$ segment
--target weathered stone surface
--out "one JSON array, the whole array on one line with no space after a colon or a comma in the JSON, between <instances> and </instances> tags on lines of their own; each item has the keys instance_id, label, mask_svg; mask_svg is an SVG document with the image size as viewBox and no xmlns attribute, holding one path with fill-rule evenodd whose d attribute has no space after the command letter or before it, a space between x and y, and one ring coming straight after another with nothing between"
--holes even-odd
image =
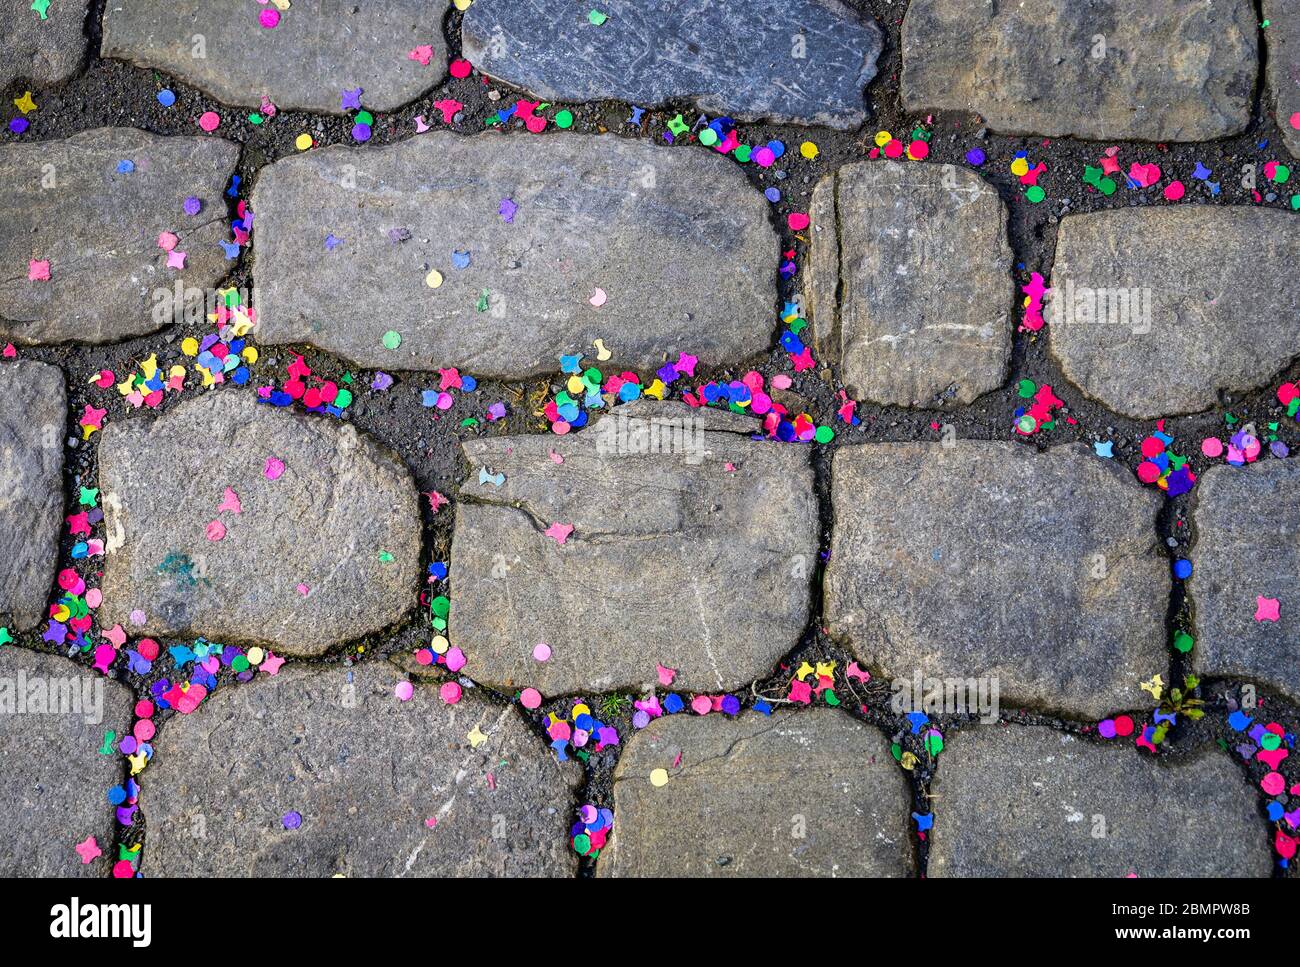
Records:
<instances>
[{"instance_id":1,"label":"weathered stone surface","mask_svg":"<svg viewBox=\"0 0 1300 967\"><path fill-rule=\"evenodd\" d=\"M1045 454L1011 442L958 441L949 449L940 444L888 443L846 447L834 455L832 491L835 521L825 583L825 612L831 635L848 641L862 660L887 678L911 680L918 669L924 677L997 680L1002 705L1023 703L1089 718L1145 703L1137 682L1167 667L1164 620L1170 580L1167 562L1158 549L1155 528L1158 497L1082 447L1059 447Z\"/></svg>"},{"instance_id":2,"label":"weathered stone surface","mask_svg":"<svg viewBox=\"0 0 1300 967\"><path fill-rule=\"evenodd\" d=\"M7 14L0 37L0 90L22 77L38 85L56 84L65 80L78 70L85 55L87 44L84 28L89 6L88 0L68 0L48 9L44 19L26 3L20 4L15 0Z\"/></svg>"},{"instance_id":3,"label":"weathered stone surface","mask_svg":"<svg viewBox=\"0 0 1300 967\"><path fill-rule=\"evenodd\" d=\"M1197 635L1193 656L1203 674L1237 676L1266 684L1300 702L1300 634L1295 630L1300 619L1300 590L1294 576L1300 572L1300 460L1276 460L1241 468L1220 465L1207 471L1199 483L1194 521L1196 526L1195 569L1188 585L1194 599ZM1259 597L1278 600L1279 621L1255 620Z\"/></svg>"},{"instance_id":4,"label":"weathered stone surface","mask_svg":"<svg viewBox=\"0 0 1300 967\"><path fill-rule=\"evenodd\" d=\"M453 641L469 656L468 676L505 687L535 686L546 696L589 690L629 688L656 681L656 662L677 669L676 688L701 691L736 688L762 675L796 644L807 622L817 531L813 478L806 449L749 440L755 422L674 404L640 403L605 416L583 432L560 438L536 435L477 439L463 444L471 472L462 486L451 554L453 580L450 623ZM661 437L678 436L671 452L647 453L636 444L657 420ZM556 523L574 526L563 545L543 532ZM531 655L539 641L552 645L551 660L539 664ZM482 467L506 477L500 487L479 480Z\"/></svg>"},{"instance_id":5,"label":"weathered stone surface","mask_svg":"<svg viewBox=\"0 0 1300 967\"><path fill-rule=\"evenodd\" d=\"M596 868L599 876L722 877L906 876L912 871L912 850L908 826L912 798L904 775L891 756L885 737L874 728L827 708L767 717L751 711L735 720L679 714L658 719L631 739L618 764L614 780L615 828ZM656 789L648 776L660 767L669 773L669 783Z\"/></svg>"},{"instance_id":6,"label":"weathered stone surface","mask_svg":"<svg viewBox=\"0 0 1300 967\"><path fill-rule=\"evenodd\" d=\"M1153 759L1127 743L1089 742L1039 726L989 726L950 735L932 786L935 820L928 865L929 877L1152 877L1267 876L1271 866L1265 826L1257 814L1255 795L1227 756L1208 751L1172 764Z\"/></svg>"},{"instance_id":7,"label":"weathered stone surface","mask_svg":"<svg viewBox=\"0 0 1300 967\"><path fill-rule=\"evenodd\" d=\"M59 529L62 522L62 475L66 412L66 392L62 372L56 367L32 361L0 362L0 626L8 626L11 632L35 628L45 616L57 566Z\"/></svg>"},{"instance_id":8,"label":"weathered stone surface","mask_svg":"<svg viewBox=\"0 0 1300 967\"><path fill-rule=\"evenodd\" d=\"M979 113L994 131L1110 140L1201 141L1239 133L1249 124L1257 64L1257 24L1250 0L1037 0L1033 3L991 3L986 0L914 0L908 7L903 26L902 98L908 111L953 110Z\"/></svg>"},{"instance_id":9,"label":"weathered stone surface","mask_svg":"<svg viewBox=\"0 0 1300 967\"><path fill-rule=\"evenodd\" d=\"M295 0L272 30L259 25L259 7L231 0L111 0L104 13L102 56L129 60L136 65L167 71L230 104L259 106L264 95L281 109L342 113L341 92L363 88L362 105L372 110L391 111L418 97L445 77L447 60L442 21L447 5L437 0L352 0L346 4L319 0ZM422 45L433 49L427 66L408 55ZM202 38L202 56L196 55L197 36Z\"/></svg>"},{"instance_id":10,"label":"weathered stone surface","mask_svg":"<svg viewBox=\"0 0 1300 967\"><path fill-rule=\"evenodd\" d=\"M0 179L10 188L0 195L0 263L8 267L0 283L0 337L31 344L70 341L100 343L150 333L170 323L184 303L171 297L176 285L210 290L228 271L220 241L231 238L223 193L238 160L238 146L217 138L157 136L129 128L102 128L59 141L0 145ZM158 245L163 232L179 235L177 250L187 253L184 270L167 268L168 253ZM49 261L49 281L30 281L28 267L30 261ZM204 202L200 215L186 216L182 205L191 195ZM135 165L130 173L117 170L124 160Z\"/></svg>"},{"instance_id":11,"label":"weathered stone surface","mask_svg":"<svg viewBox=\"0 0 1300 967\"><path fill-rule=\"evenodd\" d=\"M436 132L380 149L330 148L277 162L262 171L254 196L261 343L309 342L368 366L403 369L468 368L481 375L522 376L557 371L560 354L586 350L600 336L619 353L611 365L654 366L687 350L708 363L735 362L772 344L778 243L762 198L730 161L708 153L676 151L609 135L528 138ZM385 348L382 337L391 329L403 338L398 351ZM470 253L468 268L453 268L453 252ZM599 288L609 297L599 309L589 302ZM440 288L426 284L431 269L443 276ZM327 252L326 233L344 241ZM504 204L518 206L512 217L500 213Z\"/></svg>"},{"instance_id":12,"label":"weathered stone surface","mask_svg":"<svg viewBox=\"0 0 1300 967\"><path fill-rule=\"evenodd\" d=\"M375 632L401 619L416 601L422 522L414 482L399 458L353 428L330 419L291 413L258 403L254 394L231 389L189 400L155 420L120 421L105 428L98 451L109 548L99 620L103 626L127 625L134 609L148 616L138 634L200 636L225 643L243 642L274 646L286 654L316 655L336 644ZM229 503L231 489L241 511L218 508Z\"/></svg>"},{"instance_id":13,"label":"weathered stone surface","mask_svg":"<svg viewBox=\"0 0 1300 967\"><path fill-rule=\"evenodd\" d=\"M558 13L531 0L479 0L466 13L461 27L464 56L485 73L523 87L548 100L595 101L613 98L652 107L675 99L690 99L707 113L854 128L865 120L864 89L874 76L883 38L874 22L837 0L733 0L724 4L696 0L609 0L599 9L610 18L598 27L588 21L588 7L572 6Z\"/></svg>"},{"instance_id":14,"label":"weathered stone surface","mask_svg":"<svg viewBox=\"0 0 1300 967\"><path fill-rule=\"evenodd\" d=\"M814 191L811 215L815 227L808 269L809 313L822 354L839 358L846 387L855 396L903 406L948 401L965 404L1003 383L1012 344L1008 312L1012 302L1012 253L1007 240L1005 207L994 189L972 172L896 162L866 162L847 166L822 180Z\"/></svg>"},{"instance_id":15,"label":"weathered stone surface","mask_svg":"<svg viewBox=\"0 0 1300 967\"><path fill-rule=\"evenodd\" d=\"M129 725L132 697L128 688L56 655L43 655L10 646L0 647L0 759L7 764L5 780L0 785L0 825L5 830L6 848L0 851L0 877L51 877L106 876L114 856L114 808L107 802L106 791L122 781L121 756L99 754L108 729L124 736ZM74 847L93 835L104 856L84 865Z\"/></svg>"},{"instance_id":16,"label":"weathered stone surface","mask_svg":"<svg viewBox=\"0 0 1300 967\"><path fill-rule=\"evenodd\" d=\"M1143 419L1200 411L1215 404L1219 390L1240 392L1263 386L1300 351L1295 326L1300 300L1294 267L1300 255L1300 223L1289 213L1264 209L1190 205L1178 208L1130 209L1068 216L1061 222L1051 283L1050 347L1067 377L1089 396L1126 415Z\"/></svg>"},{"instance_id":17,"label":"weathered stone surface","mask_svg":"<svg viewBox=\"0 0 1300 967\"><path fill-rule=\"evenodd\" d=\"M1275 105L1277 124L1287 148L1294 157L1300 159L1300 129L1290 120L1300 114L1300 2L1296 0L1263 0L1263 13L1270 26L1263 34L1267 52L1267 72L1272 101Z\"/></svg>"},{"instance_id":18,"label":"weathered stone surface","mask_svg":"<svg viewBox=\"0 0 1300 967\"><path fill-rule=\"evenodd\" d=\"M142 804L149 831L142 867L155 875L308 877L473 876L522 877L574 875L577 860L565 837L582 771L572 762L562 766L511 706L495 707L470 691L456 706L442 703L434 685L417 686L409 703L394 698L394 686L407 677L388 664L372 661L351 668L285 668L276 677L217 691L195 715L172 718L161 731ZM299 829L286 829L282 818L292 811L302 816ZM476 750L467 736L476 729L488 737ZM197 839L191 830L201 815L206 835Z\"/></svg>"}]
</instances>

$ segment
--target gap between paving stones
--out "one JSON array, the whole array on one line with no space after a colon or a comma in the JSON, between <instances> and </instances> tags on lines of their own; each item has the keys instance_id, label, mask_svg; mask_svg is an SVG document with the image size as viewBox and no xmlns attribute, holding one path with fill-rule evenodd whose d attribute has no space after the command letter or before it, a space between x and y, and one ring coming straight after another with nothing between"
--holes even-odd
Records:
<instances>
[{"instance_id":1,"label":"gap between paving stones","mask_svg":"<svg viewBox=\"0 0 1300 967\"><path fill-rule=\"evenodd\" d=\"M1033 334L1017 331L1013 335L1009 380L1003 387L962 407L937 411L920 411L863 403L858 407L864 423L857 431L843 430L835 443L917 439L931 419L963 421L970 438L1005 439L1016 379L1027 377L1052 385L1071 413L1080 416L1080 425L1106 426L1108 435L1141 438L1150 428L1146 422L1121 417L1097 403L1082 399L1074 388L1065 383L1056 364L1045 353L1041 340ZM824 176L863 155L850 150L862 147L874 128L900 129L899 122L907 117L898 104L898 92L890 87L899 70L899 27L903 13L878 0L850 4L868 10L880 25L886 38L876 78L865 91L870 116L861 131L841 134L824 128L742 123L743 130L762 130L791 144L804 137L824 145L857 140L856 145L837 145L837 157L821 172L803 179L809 193L818 176ZM1008 234L1015 262L1049 277L1055 242L1056 216L1035 227L1013 184L992 170L979 172L982 179L993 185L1010 210ZM1267 37L1260 49L1259 73L1254 94L1251 124L1243 135L1216 142L1175 146L1189 156L1201 152L1209 156L1217 146L1219 156L1248 146L1263 135L1280 144L1264 107L1270 95L1266 88ZM820 633L822 565L819 561L812 577L815 606L803 638L769 678L751 684L751 692L764 683L783 678L780 668L806 656L833 657L836 650L825 643ZM1170 664L1170 683L1179 682L1191 662L1169 645L1175 631L1193 627L1194 602L1189 600L1182 585L1175 581L1168 605L1166 627ZM367 653L360 661L394 657L402 646L425 635L418 613L384 634L361 640ZM246 198L267 160L266 150L275 146L260 143L260 138L227 133L226 137L240 145L236 172L242 179L240 194ZM1156 525L1170 558L1194 545L1194 535L1189 532L1178 549L1169 546L1176 520L1187 520L1188 510L1195 507L1195 494L1163 504ZM86 25L91 47L79 73L71 81L50 90L71 90L86 80L87 72L100 66L99 48L101 19L107 0L93 0ZM834 518L828 494L829 461L833 446L815 452L813 460L824 548ZM423 510L422 566L434 559L435 549L449 547L451 514L443 513L435 520ZM180 123L152 125L124 117L103 114L50 136L60 138L107 123L134 126L160 134L189 133ZM63 356L87 354L48 347L24 352L26 356L59 364L69 376L70 414L76 412L85 395L74 379L80 373L63 363ZM116 350L133 357L174 340L182 327L172 325L160 333L100 348L101 352ZM303 122L337 130L342 143L345 119L305 112L283 112L276 127L300 130ZM126 80L126 95L151 99L151 71L121 64L113 68L119 77L100 80ZM798 375L792 388L827 411L833 411L831 387L810 373ZM1198 438L1197 426L1212 425L1220 414L1217 407L1209 412L1166 420L1166 425L1181 442ZM1045 724L1059 731L1076 733L1081 724L1020 710L1013 718L1003 714L999 722ZM617 101L571 107L586 122L601 116L626 118L631 106ZM394 112L388 112L388 118L432 112L431 103L449 86L446 77L433 89ZM246 252L241 251L220 286L252 286L254 274ZM579 801L593 801L588 796L602 787L600 772L606 772L604 790L608 794L608 776L619 758L616 750L609 765L598 770L588 763ZM1232 401L1234 411L1262 412L1267 410L1271 390L1267 388ZM988 135L983 142L991 147L990 155L1018 147L1032 148L1039 139ZM908 729L899 718L874 710L862 717L891 737ZM451 58L459 57L459 12L449 8L442 22ZM216 104L210 97L172 78L166 84L178 93L178 106L191 103ZM1092 157L1099 153L1102 143L1054 138L1056 148ZM923 811L928 793L930 769L912 773L914 808ZM310 347L303 347L315 370L332 367L340 372L348 366L333 356ZM359 644L352 641L315 660L294 660L305 665L333 664ZM697 116L690 104L670 104L646 114L668 118L680 110L685 118ZM280 353L267 351L259 368L260 375L287 354L291 359L295 347L283 347ZM769 212L785 247L793 245L792 236L775 209ZM1087 437L1077 432L1072 436L1062 426L1052 437L1052 446ZM526 399L530 381L494 384L516 390L516 398ZM1155 146L1137 142L1116 142L1122 150L1154 152ZM496 703L513 703L513 698L480 686L480 693ZM918 872L924 873L926 844L917 840L913 829L913 842L918 854ZM378 133L374 141L383 144L413 136L407 129L395 136ZM1295 359L1279 379L1293 380L1300 376L1300 365ZM1207 679L1202 682L1203 693L1211 693L1216 686L1233 683L1225 679ZM1212 711L1189 731L1211 733ZM1012 299L1010 318L1017 320L1022 316L1018 287ZM542 754L550 754L539 723L526 716L534 733L543 741ZM703 378L736 372L736 366L723 366L704 373ZM939 141L947 116L936 115L934 142ZM60 561L66 561L71 541L60 535ZM78 473L72 459L65 466L69 487ZM782 296L799 290L798 282L781 282ZM393 446L381 429L362 424L386 444ZM93 452L82 477L94 476L96 468ZM1295 710L1275 698L1285 717L1295 718ZM118 839L124 843L137 837L126 835L134 830L118 828ZM235 117L237 109L221 105L224 120ZM941 729L960 729L962 725L934 720ZM139 692L126 675L116 674L115 678ZM229 215L234 218L236 200L226 198ZM782 362L780 351L774 348L767 359ZM629 135L620 124L610 128L622 137ZM662 150L704 150L696 145ZM585 861L579 875L589 875L590 861ZM607 696L603 693L586 697L593 703ZM147 790L141 801L141 815L147 809ZM530 137L525 133L511 129L510 136ZM504 83L493 82L501 90L514 90ZM1255 1L1256 11L1262 21L1261 2ZM1170 741L1177 742L1182 736L1175 730ZM1045 449L1042 439L1028 442ZM537 425L525 416L519 422ZM404 452L404 460L411 466L412 458ZM420 476L421 487L427 485L427 477ZM185 110L174 118L190 117ZM644 137L643 130L631 136ZM838 241L841 227L835 226ZM37 101L43 104L45 93Z\"/></svg>"}]
</instances>

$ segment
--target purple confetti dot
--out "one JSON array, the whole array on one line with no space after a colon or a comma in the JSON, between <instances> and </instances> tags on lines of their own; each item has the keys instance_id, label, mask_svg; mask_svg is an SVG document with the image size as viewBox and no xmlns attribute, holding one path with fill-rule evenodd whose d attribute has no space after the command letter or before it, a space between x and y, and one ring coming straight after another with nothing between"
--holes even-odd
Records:
<instances>
[{"instance_id":1,"label":"purple confetti dot","mask_svg":"<svg viewBox=\"0 0 1300 967\"><path fill-rule=\"evenodd\" d=\"M292 811L285 814L282 818L282 822L285 829L292 830L299 828L302 821L301 815L297 811Z\"/></svg>"}]
</instances>

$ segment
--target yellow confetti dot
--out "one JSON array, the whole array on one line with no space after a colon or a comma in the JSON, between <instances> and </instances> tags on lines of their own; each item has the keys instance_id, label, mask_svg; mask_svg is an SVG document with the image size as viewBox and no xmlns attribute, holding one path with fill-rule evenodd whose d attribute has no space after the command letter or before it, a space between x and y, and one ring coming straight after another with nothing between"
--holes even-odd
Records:
<instances>
[{"instance_id":1,"label":"yellow confetti dot","mask_svg":"<svg viewBox=\"0 0 1300 967\"><path fill-rule=\"evenodd\" d=\"M191 336L183 340L181 348L183 354L189 357L193 357L197 355L199 348L199 341Z\"/></svg>"},{"instance_id":2,"label":"yellow confetti dot","mask_svg":"<svg viewBox=\"0 0 1300 967\"><path fill-rule=\"evenodd\" d=\"M667 771L662 768L656 768L651 772L649 777L652 785L656 787L661 787L667 784L669 777Z\"/></svg>"},{"instance_id":3,"label":"yellow confetti dot","mask_svg":"<svg viewBox=\"0 0 1300 967\"><path fill-rule=\"evenodd\" d=\"M571 713L573 719L575 719L581 715L590 715L590 709L586 704L580 703L575 705Z\"/></svg>"},{"instance_id":4,"label":"yellow confetti dot","mask_svg":"<svg viewBox=\"0 0 1300 967\"><path fill-rule=\"evenodd\" d=\"M800 153L805 159L812 160L818 156L819 150L816 144L810 141L804 141L800 147Z\"/></svg>"},{"instance_id":5,"label":"yellow confetti dot","mask_svg":"<svg viewBox=\"0 0 1300 967\"><path fill-rule=\"evenodd\" d=\"M249 649L246 657L251 665L260 665L265 658L265 654L262 648L256 646Z\"/></svg>"},{"instance_id":6,"label":"yellow confetti dot","mask_svg":"<svg viewBox=\"0 0 1300 967\"><path fill-rule=\"evenodd\" d=\"M435 269L430 271L426 277L425 282L428 287L435 289L440 287L443 283L444 278L441 272Z\"/></svg>"},{"instance_id":7,"label":"yellow confetti dot","mask_svg":"<svg viewBox=\"0 0 1300 967\"><path fill-rule=\"evenodd\" d=\"M254 347L247 345L241 354L246 363L250 365L255 364L259 357L258 350Z\"/></svg>"},{"instance_id":8,"label":"yellow confetti dot","mask_svg":"<svg viewBox=\"0 0 1300 967\"><path fill-rule=\"evenodd\" d=\"M310 149L313 145L313 140L310 134L302 133L296 139L295 144L299 151L304 151Z\"/></svg>"},{"instance_id":9,"label":"yellow confetti dot","mask_svg":"<svg viewBox=\"0 0 1300 967\"><path fill-rule=\"evenodd\" d=\"M586 389L585 385L580 377L576 375L571 375L566 384L568 392L578 394L585 393Z\"/></svg>"},{"instance_id":10,"label":"yellow confetti dot","mask_svg":"<svg viewBox=\"0 0 1300 967\"><path fill-rule=\"evenodd\" d=\"M1011 165L1011 170L1013 174L1019 177L1025 175L1029 169L1028 161L1024 158L1016 158Z\"/></svg>"},{"instance_id":11,"label":"yellow confetti dot","mask_svg":"<svg viewBox=\"0 0 1300 967\"><path fill-rule=\"evenodd\" d=\"M892 140L892 135L887 131L879 131L873 140L878 147L883 147Z\"/></svg>"},{"instance_id":12,"label":"yellow confetti dot","mask_svg":"<svg viewBox=\"0 0 1300 967\"><path fill-rule=\"evenodd\" d=\"M440 655L445 654L449 648L449 640L440 635L434 637L431 644L432 651Z\"/></svg>"},{"instance_id":13,"label":"yellow confetti dot","mask_svg":"<svg viewBox=\"0 0 1300 967\"><path fill-rule=\"evenodd\" d=\"M462 12L468 9L472 5L472 0L454 0L454 4L457 10Z\"/></svg>"}]
</instances>

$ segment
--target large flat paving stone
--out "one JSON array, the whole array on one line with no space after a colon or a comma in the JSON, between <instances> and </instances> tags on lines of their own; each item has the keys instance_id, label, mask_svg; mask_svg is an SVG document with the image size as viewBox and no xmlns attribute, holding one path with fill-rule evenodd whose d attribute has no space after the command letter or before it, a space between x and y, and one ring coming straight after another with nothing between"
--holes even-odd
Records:
<instances>
[{"instance_id":1,"label":"large flat paving stone","mask_svg":"<svg viewBox=\"0 0 1300 967\"><path fill-rule=\"evenodd\" d=\"M0 266L0 338L29 343L85 342L103 343L154 332L173 321L185 303L170 297L177 283L188 289L211 290L229 270L220 242L230 238L224 192L238 160L239 146L221 139L202 137L161 137L131 128L100 128L60 141L0 145L0 180L8 187L0 196ZM172 254L159 245L163 232L180 238ZM200 200L203 208L193 217L182 207L190 196ZM168 267L175 252L185 253L183 268Z\"/></svg>"},{"instance_id":2,"label":"large flat paving stone","mask_svg":"<svg viewBox=\"0 0 1300 967\"><path fill-rule=\"evenodd\" d=\"M853 129L865 120L864 89L875 75L883 37L873 20L837 0L731 0L725 4L696 0L609 0L598 9L609 18L598 25L591 22L588 6L572 5L555 12L530 0L476 0L461 22L463 55L486 74L523 87L548 100L575 101L625 100L647 107L688 99L705 112Z\"/></svg>"},{"instance_id":3,"label":"large flat paving stone","mask_svg":"<svg viewBox=\"0 0 1300 967\"><path fill-rule=\"evenodd\" d=\"M699 691L737 688L767 673L798 641L806 625L817 537L817 513L807 449L751 440L753 421L673 404L635 404L604 417L582 432L562 438L536 435L472 440L463 444L470 471L462 487L452 546L451 638L468 656L467 675L506 688L534 686L545 695L630 688L657 681L656 663L678 670L675 688ZM633 441L650 439L650 433L687 440L650 453ZM549 661L534 661L533 650L541 642L553 649ZM480 480L482 468L505 477L500 486Z\"/></svg>"},{"instance_id":4,"label":"large flat paving stone","mask_svg":"<svg viewBox=\"0 0 1300 967\"><path fill-rule=\"evenodd\" d=\"M1244 131L1250 118L1257 64L1257 24L1250 0L1037 0L1032 3L1000 3L987 0L914 0L908 7L902 30L903 68L900 91L908 111L951 110L978 113L996 132L1105 140L1202 141Z\"/></svg>"},{"instance_id":5,"label":"large flat paving stone","mask_svg":"<svg viewBox=\"0 0 1300 967\"><path fill-rule=\"evenodd\" d=\"M512 706L495 706L469 691L456 706L443 703L433 685L418 685L410 702L399 701L393 690L406 677L385 662L371 661L349 669L287 666L274 677L261 676L250 685L218 690L195 715L171 718L160 731L141 804L149 828L142 869L161 876L372 877L573 876L577 858L565 838L582 772L576 763L560 764Z\"/></svg>"},{"instance_id":6,"label":"large flat paving stone","mask_svg":"<svg viewBox=\"0 0 1300 967\"><path fill-rule=\"evenodd\" d=\"M1164 626L1170 582L1168 562L1158 549L1155 525L1159 497L1141 488L1119 468L1080 447L1058 447L1044 454L1012 442L957 441L952 447L928 443L888 443L846 447L835 453L831 491L835 516L830 560L825 575L825 613L831 635L847 641L863 661L889 680L911 680L918 669L924 677L997 680L1001 705L1024 704L1089 718L1146 704L1138 683L1168 666Z\"/></svg>"},{"instance_id":7,"label":"large flat paving stone","mask_svg":"<svg viewBox=\"0 0 1300 967\"><path fill-rule=\"evenodd\" d=\"M763 200L731 161L707 152L673 150L609 136L519 137L489 134L472 137L436 132L380 149L330 148L277 162L262 171L254 196L260 343L308 342L367 366L403 369L466 368L480 375L519 377L557 371L560 354L589 350L598 337L617 354L610 365L656 366L686 350L708 363L732 362L766 349L772 342L778 244ZM400 348L385 348L384 336L398 333ZM344 240L327 252L326 235ZM602 306L591 304L600 291L608 297Z\"/></svg>"},{"instance_id":8,"label":"large flat paving stone","mask_svg":"<svg viewBox=\"0 0 1300 967\"><path fill-rule=\"evenodd\" d=\"M46 8L44 17L28 4L14 0L7 8L3 31L0 35L0 90L22 77L37 85L57 84L72 76L81 66L88 44L84 29L89 7L89 0L63 0Z\"/></svg>"},{"instance_id":9,"label":"large flat paving stone","mask_svg":"<svg viewBox=\"0 0 1300 967\"><path fill-rule=\"evenodd\" d=\"M1089 742L1040 726L980 727L951 735L931 787L935 819L928 866L929 877L1155 877L1268 876L1271 865L1265 825L1257 810L1256 797L1228 756L1209 751L1175 763L1155 759L1126 742Z\"/></svg>"},{"instance_id":10,"label":"large flat paving stone","mask_svg":"<svg viewBox=\"0 0 1300 967\"><path fill-rule=\"evenodd\" d=\"M830 709L816 709L803 713L766 716L750 711L733 720L715 715L700 717L685 713L657 719L628 742L614 775L615 830L598 861L597 874L604 877L822 877L837 876L896 877L910 875L913 865L909 825L912 796L903 772L891 757L888 742L878 730ZM658 768L668 772L667 784L655 787L649 776Z\"/></svg>"},{"instance_id":11,"label":"large flat paving stone","mask_svg":"<svg viewBox=\"0 0 1300 967\"><path fill-rule=\"evenodd\" d=\"M1244 392L1263 386L1300 352L1295 326L1300 300L1294 267L1300 252L1300 222L1287 212L1251 208L1189 205L1178 208L1118 210L1065 217L1059 229L1049 309L1050 347L1067 377L1088 395L1122 414L1143 419L1200 411L1216 404L1219 391Z\"/></svg>"},{"instance_id":12,"label":"large flat paving stone","mask_svg":"<svg viewBox=\"0 0 1300 967\"><path fill-rule=\"evenodd\" d=\"M1300 114L1300 0L1263 0L1263 16L1270 23L1263 35L1267 51L1267 70L1270 99L1275 107L1277 124L1288 151L1296 158L1300 158L1300 129L1290 120Z\"/></svg>"},{"instance_id":13,"label":"large flat paving stone","mask_svg":"<svg viewBox=\"0 0 1300 967\"><path fill-rule=\"evenodd\" d=\"M263 7L234 0L110 0L104 12L101 55L168 72L231 105L259 106L264 95L282 109L342 113L342 91L362 88L361 104L373 110L393 111L437 84L446 75L447 55L441 22L448 5L438 0L293 0L270 30L259 23ZM424 45L433 48L427 64L409 54Z\"/></svg>"},{"instance_id":14,"label":"large flat paving stone","mask_svg":"<svg viewBox=\"0 0 1300 967\"><path fill-rule=\"evenodd\" d=\"M316 655L337 644L376 632L401 619L416 601L422 523L414 481L401 459L349 425L261 405L252 393L230 390L187 401L157 419L120 421L105 428L99 448L100 483L106 514L108 553L100 626L134 625L138 634L205 637L220 642L268 645L288 655Z\"/></svg>"},{"instance_id":15,"label":"large flat paving stone","mask_svg":"<svg viewBox=\"0 0 1300 967\"><path fill-rule=\"evenodd\" d=\"M66 435L66 391L62 372L57 367L32 361L0 362L0 624L12 632L34 628L43 620L50 600L57 563L63 503L63 448Z\"/></svg>"},{"instance_id":16,"label":"large flat paving stone","mask_svg":"<svg viewBox=\"0 0 1300 967\"><path fill-rule=\"evenodd\" d=\"M1188 584L1194 600L1197 635L1194 657L1203 674L1241 677L1264 683L1300 702L1300 591L1294 576L1300 572L1300 460L1277 460L1245 467L1217 466L1207 471L1200 481L1194 519L1197 532L1193 575ZM1275 620L1271 602L1277 603Z\"/></svg>"},{"instance_id":17,"label":"large flat paving stone","mask_svg":"<svg viewBox=\"0 0 1300 967\"><path fill-rule=\"evenodd\" d=\"M0 822L5 832L5 848L0 851L0 877L49 877L106 876L115 856L114 811L106 794L123 779L122 759L114 747L102 754L108 730L122 738L131 722L132 696L128 688L57 655L43 655L10 646L0 647L0 757L6 764L6 777L0 784ZM84 864L74 847L92 837L104 855Z\"/></svg>"},{"instance_id":18,"label":"large flat paving stone","mask_svg":"<svg viewBox=\"0 0 1300 967\"><path fill-rule=\"evenodd\" d=\"M903 406L949 401L965 404L1004 382L1011 346L1010 306L1012 253L1007 240L1005 207L995 190L974 173L936 166L866 161L848 166L822 180L813 191L812 212L814 231L807 276L810 316L820 348L839 360L846 385L854 396Z\"/></svg>"}]
</instances>

